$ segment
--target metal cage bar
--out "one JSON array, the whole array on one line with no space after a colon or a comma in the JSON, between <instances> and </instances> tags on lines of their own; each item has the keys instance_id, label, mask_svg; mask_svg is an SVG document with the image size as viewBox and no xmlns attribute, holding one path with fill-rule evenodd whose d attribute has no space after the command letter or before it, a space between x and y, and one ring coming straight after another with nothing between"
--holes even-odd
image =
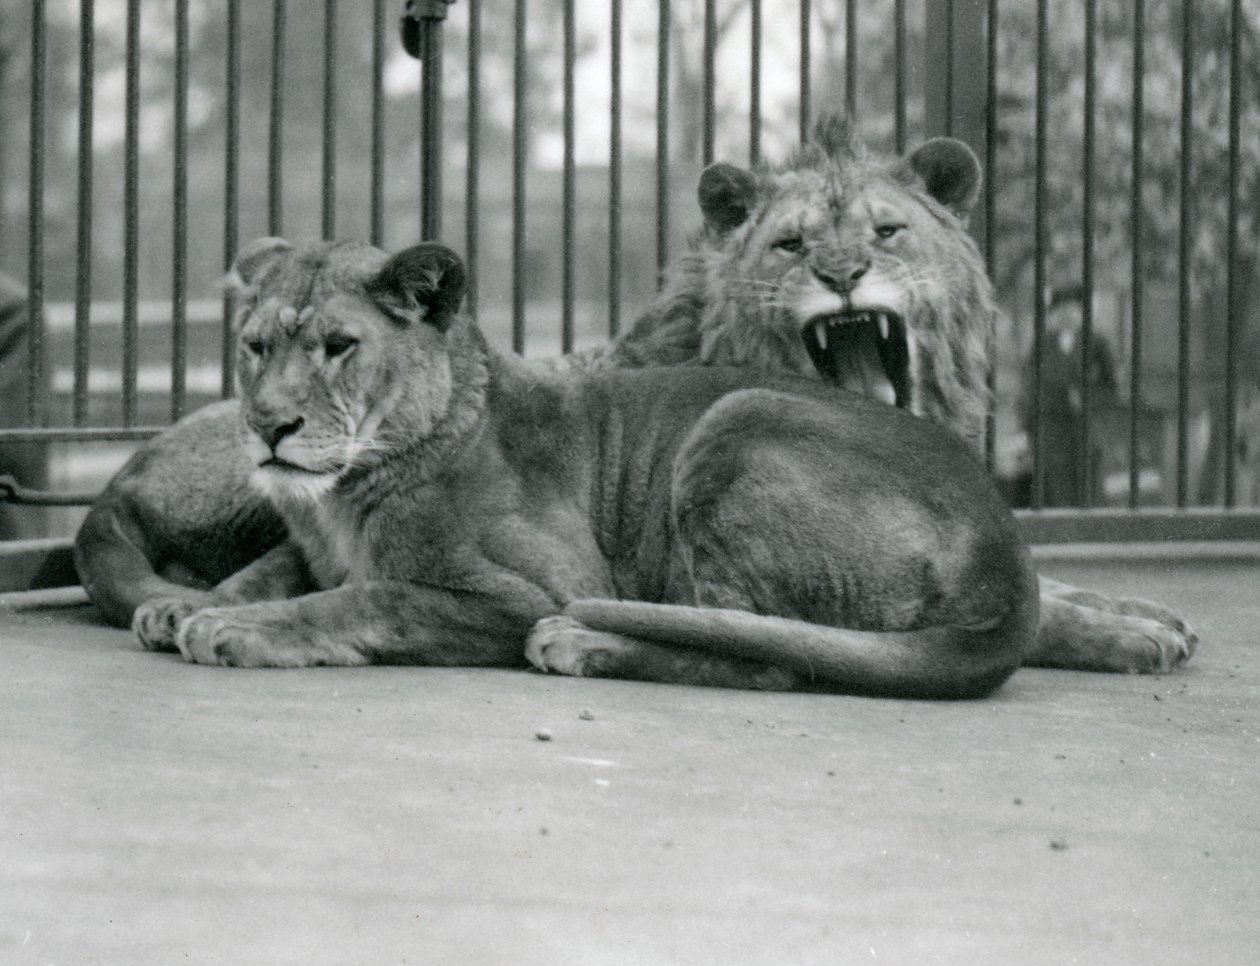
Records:
<instances>
[{"instance_id":1,"label":"metal cage bar","mask_svg":"<svg viewBox=\"0 0 1260 966\"><path fill-rule=\"evenodd\" d=\"M1095 175L1096 103L1096 50L1095 39L1097 27L1096 0L1084 0L1084 69L1082 177L1083 185L1082 218L1082 285L1080 342L1081 418L1081 435L1079 452L1082 502L1086 508L1092 505L1095 470L1091 442L1091 422L1093 414L1093 358L1095 271L1094 241L1096 229Z\"/></svg>"},{"instance_id":2,"label":"metal cage bar","mask_svg":"<svg viewBox=\"0 0 1260 966\"><path fill-rule=\"evenodd\" d=\"M1190 274L1192 270L1193 248L1192 230L1193 124L1194 13L1192 0L1182 0L1182 83L1181 87L1178 258L1179 273L1178 290L1177 417L1176 486L1176 505L1183 508L1189 505L1189 438L1191 319L1193 310Z\"/></svg>"},{"instance_id":3,"label":"metal cage bar","mask_svg":"<svg viewBox=\"0 0 1260 966\"><path fill-rule=\"evenodd\" d=\"M480 0L469 0L468 15L468 45L467 156L465 178L465 257L470 268L466 301L469 312L476 316L479 303L478 269L480 258L480 233L479 216L480 169L481 83L480 67L481 45L481 13Z\"/></svg>"},{"instance_id":4,"label":"metal cage bar","mask_svg":"<svg viewBox=\"0 0 1260 966\"><path fill-rule=\"evenodd\" d=\"M385 47L385 0L373 0L371 55L371 138L369 184L369 242L380 247L384 242L384 184L385 170L384 115L385 102L384 89Z\"/></svg>"},{"instance_id":5,"label":"metal cage bar","mask_svg":"<svg viewBox=\"0 0 1260 966\"><path fill-rule=\"evenodd\" d=\"M88 379L90 367L90 333L91 311L94 101L94 41L95 27L94 0L81 0L80 9L78 155L77 159L78 177L74 362L72 421L77 427L86 423L88 412Z\"/></svg>"},{"instance_id":6,"label":"metal cage bar","mask_svg":"<svg viewBox=\"0 0 1260 966\"><path fill-rule=\"evenodd\" d=\"M269 127L268 168L268 234L280 237L283 233L283 134L284 112L284 72L286 17L286 0L273 0L273 12Z\"/></svg>"},{"instance_id":7,"label":"metal cage bar","mask_svg":"<svg viewBox=\"0 0 1260 966\"><path fill-rule=\"evenodd\" d=\"M325 0L324 11L324 65L323 110L321 158L321 239L332 240L336 234L336 161L337 67L337 0Z\"/></svg>"},{"instance_id":8,"label":"metal cage bar","mask_svg":"<svg viewBox=\"0 0 1260 966\"><path fill-rule=\"evenodd\" d=\"M43 377L45 365L44 290L44 189L45 167L45 88L47 51L46 40L46 13L44 0L35 0L32 4L31 55L31 89L29 113L28 264L28 374L27 385L28 421L33 426L41 426L47 416L46 387Z\"/></svg>"},{"instance_id":9,"label":"metal cage bar","mask_svg":"<svg viewBox=\"0 0 1260 966\"><path fill-rule=\"evenodd\" d=\"M562 245L561 262L561 352L567 354L574 349L574 262L576 193L575 188L575 154L574 76L576 56L576 29L574 0L565 0L563 8L563 67L562 88L563 110L562 126L563 152L561 226Z\"/></svg>"},{"instance_id":10,"label":"metal cage bar","mask_svg":"<svg viewBox=\"0 0 1260 966\"><path fill-rule=\"evenodd\" d=\"M172 326L171 381L171 420L176 422L184 413L186 402L187 343L188 181L188 127L189 43L188 0L175 0L175 75L173 121L172 250L172 293L171 304Z\"/></svg>"},{"instance_id":11,"label":"metal cage bar","mask_svg":"<svg viewBox=\"0 0 1260 966\"><path fill-rule=\"evenodd\" d=\"M658 0L656 87L656 133L655 155L656 235L655 242L658 286L668 261L669 249L669 197L670 167L669 163L670 75L671 11L670 0Z\"/></svg>"},{"instance_id":12,"label":"metal cage bar","mask_svg":"<svg viewBox=\"0 0 1260 966\"><path fill-rule=\"evenodd\" d=\"M241 67L240 44L240 0L228 0L226 11L227 22L225 80L224 192L223 253L222 262L225 273L234 260L239 241L240 188L240 81ZM235 354L232 325L235 308L233 297L225 290L223 297L222 317L221 376L221 396L226 399L232 394L235 376Z\"/></svg>"},{"instance_id":13,"label":"metal cage bar","mask_svg":"<svg viewBox=\"0 0 1260 966\"><path fill-rule=\"evenodd\" d=\"M621 329L622 271L622 156L623 152L622 133L622 41L623 35L622 0L610 0L610 63L608 217L608 333L610 338L616 337Z\"/></svg>"},{"instance_id":14,"label":"metal cage bar","mask_svg":"<svg viewBox=\"0 0 1260 966\"><path fill-rule=\"evenodd\" d=\"M1229 81L1226 242L1226 361L1224 383L1224 436L1225 441L1223 502L1226 508L1234 508L1237 498L1236 490L1237 454L1233 441L1237 438L1238 376L1241 319L1238 252L1239 220L1239 190L1241 155L1241 87L1242 11L1241 0L1232 0L1230 8L1230 36L1232 44L1230 56Z\"/></svg>"},{"instance_id":15,"label":"metal cage bar","mask_svg":"<svg viewBox=\"0 0 1260 966\"><path fill-rule=\"evenodd\" d=\"M1140 484L1139 417L1142 406L1143 329L1145 292L1143 258L1143 193L1145 80L1145 0L1134 0L1131 162L1131 186L1129 239L1132 253L1130 295L1131 304L1129 442L1129 508L1135 510L1139 504Z\"/></svg>"}]
</instances>

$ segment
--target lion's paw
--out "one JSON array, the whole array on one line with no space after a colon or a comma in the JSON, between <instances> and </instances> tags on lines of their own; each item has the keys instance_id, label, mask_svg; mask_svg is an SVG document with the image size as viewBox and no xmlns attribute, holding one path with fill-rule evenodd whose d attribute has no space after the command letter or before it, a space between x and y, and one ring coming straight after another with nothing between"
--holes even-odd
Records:
<instances>
[{"instance_id":1,"label":"lion's paw","mask_svg":"<svg viewBox=\"0 0 1260 966\"><path fill-rule=\"evenodd\" d=\"M1184 633L1159 620L1093 609L1078 604L1045 609L1045 623L1039 636L1038 653L1030 663L1081 670L1117 673L1163 674L1172 671L1190 659L1196 649L1197 637L1191 633Z\"/></svg>"},{"instance_id":2,"label":"lion's paw","mask_svg":"<svg viewBox=\"0 0 1260 966\"><path fill-rule=\"evenodd\" d=\"M634 642L615 635L592 630L572 617L561 615L542 619L535 624L527 639L525 656L535 668L545 672L575 676L605 676L634 649Z\"/></svg>"},{"instance_id":3,"label":"lion's paw","mask_svg":"<svg viewBox=\"0 0 1260 966\"><path fill-rule=\"evenodd\" d=\"M1164 626L1168 631L1182 639L1182 647L1189 651L1178 664L1193 654L1198 642L1198 636L1191 625L1179 615L1167 607L1146 599L1134 597L1114 597L1075 588L1066 589L1054 595L1070 603L1101 612L1105 615L1115 615L1115 619L1131 618L1156 622Z\"/></svg>"},{"instance_id":4,"label":"lion's paw","mask_svg":"<svg viewBox=\"0 0 1260 966\"><path fill-rule=\"evenodd\" d=\"M1187 662L1194 653L1198 642L1197 635L1183 624L1184 631L1158 619L1143 617L1118 615L1114 620L1124 623L1114 630L1119 643L1118 652L1131 658L1129 664L1123 669L1135 673L1148 673L1159 674L1168 673Z\"/></svg>"},{"instance_id":5,"label":"lion's paw","mask_svg":"<svg viewBox=\"0 0 1260 966\"><path fill-rule=\"evenodd\" d=\"M181 623L197 610L196 605L184 599L175 597L164 597L146 601L137 608L132 618L132 629L144 649L155 651L175 651L177 646L176 640Z\"/></svg>"},{"instance_id":6,"label":"lion's paw","mask_svg":"<svg viewBox=\"0 0 1260 966\"><path fill-rule=\"evenodd\" d=\"M245 667L275 666L276 662L267 637L257 626L244 623L234 618L229 608L211 608L196 613L184 620L178 630L176 645L187 661L198 663Z\"/></svg>"}]
</instances>

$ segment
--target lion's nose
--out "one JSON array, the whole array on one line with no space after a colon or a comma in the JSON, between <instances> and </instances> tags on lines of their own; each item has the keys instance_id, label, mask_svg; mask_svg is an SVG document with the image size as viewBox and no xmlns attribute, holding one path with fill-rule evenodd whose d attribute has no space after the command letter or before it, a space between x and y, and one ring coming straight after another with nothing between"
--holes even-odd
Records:
<instances>
[{"instance_id":1,"label":"lion's nose","mask_svg":"<svg viewBox=\"0 0 1260 966\"><path fill-rule=\"evenodd\" d=\"M252 428L273 452L285 438L297 433L304 426L304 417L299 416L290 421L281 423L273 423L252 421Z\"/></svg>"},{"instance_id":2,"label":"lion's nose","mask_svg":"<svg viewBox=\"0 0 1260 966\"><path fill-rule=\"evenodd\" d=\"M852 290L866 273L870 266L869 260L858 262L851 262L839 265L820 267L815 265L813 270L820 280L834 291L843 294Z\"/></svg>"}]
</instances>

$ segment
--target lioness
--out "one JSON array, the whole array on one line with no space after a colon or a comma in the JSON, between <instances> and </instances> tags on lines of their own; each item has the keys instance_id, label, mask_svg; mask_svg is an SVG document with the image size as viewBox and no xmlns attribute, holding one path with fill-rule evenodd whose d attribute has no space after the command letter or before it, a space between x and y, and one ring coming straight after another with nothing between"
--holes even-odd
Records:
<instances>
[{"instance_id":1,"label":"lioness","mask_svg":"<svg viewBox=\"0 0 1260 966\"><path fill-rule=\"evenodd\" d=\"M195 603L184 597L144 603L134 626L147 648L177 647L190 661L249 666L356 665L377 662L534 666L559 673L766 688L812 687L904 697L963 698L985 696L1015 671L1035 637L1037 585L1012 517L969 449L948 431L896 409L822 384L728 368L658 369L573 376L548 373L491 350L470 318L457 310L464 292L464 265L449 248L425 243L389 258L373 247L350 243L297 247L266 238L245 249L234 267L240 309L239 366L246 451L255 482L285 519L290 539Z\"/></svg>"},{"instance_id":2,"label":"lioness","mask_svg":"<svg viewBox=\"0 0 1260 966\"><path fill-rule=\"evenodd\" d=\"M705 171L699 188L704 227L674 265L656 302L632 328L610 346L562 364L576 370L672 365L737 365L831 381L930 418L980 447L987 404L987 345L998 312L989 278L963 223L978 194L981 171L973 153L958 140L933 139L901 159L869 154L843 117L820 120L812 140L785 162L749 171L722 164ZM237 444L240 416L235 402L224 402L194 414L141 447L99 498L76 539L76 557L84 584L107 620L127 627L141 602L215 585L282 539L284 522L247 482L252 469ZM1032 664L1105 671L1165 672L1189 658L1197 638L1179 617L1148 601L1108 598L1043 579L1039 640L1026 659Z\"/></svg>"}]
</instances>

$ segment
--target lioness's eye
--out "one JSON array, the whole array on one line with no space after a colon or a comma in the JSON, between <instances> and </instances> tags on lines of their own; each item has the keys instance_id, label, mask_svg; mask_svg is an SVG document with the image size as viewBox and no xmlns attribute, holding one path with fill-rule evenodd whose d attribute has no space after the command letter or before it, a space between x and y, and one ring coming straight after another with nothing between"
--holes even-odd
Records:
<instances>
[{"instance_id":1,"label":"lioness's eye","mask_svg":"<svg viewBox=\"0 0 1260 966\"><path fill-rule=\"evenodd\" d=\"M259 339L251 339L244 342L246 348L253 356L261 356L264 354L266 347L265 343Z\"/></svg>"},{"instance_id":2,"label":"lioness's eye","mask_svg":"<svg viewBox=\"0 0 1260 966\"><path fill-rule=\"evenodd\" d=\"M324 344L325 357L331 359L344 355L358 344L358 340L348 336L336 335L326 337Z\"/></svg>"},{"instance_id":3,"label":"lioness's eye","mask_svg":"<svg viewBox=\"0 0 1260 966\"><path fill-rule=\"evenodd\" d=\"M804 242L801 236L797 235L792 235L781 238L775 242L773 247L782 251L793 253L800 253L804 251Z\"/></svg>"},{"instance_id":4,"label":"lioness's eye","mask_svg":"<svg viewBox=\"0 0 1260 966\"><path fill-rule=\"evenodd\" d=\"M906 226L900 223L893 223L889 222L876 225L874 230L877 236L881 239L889 239L904 229Z\"/></svg>"}]
</instances>

